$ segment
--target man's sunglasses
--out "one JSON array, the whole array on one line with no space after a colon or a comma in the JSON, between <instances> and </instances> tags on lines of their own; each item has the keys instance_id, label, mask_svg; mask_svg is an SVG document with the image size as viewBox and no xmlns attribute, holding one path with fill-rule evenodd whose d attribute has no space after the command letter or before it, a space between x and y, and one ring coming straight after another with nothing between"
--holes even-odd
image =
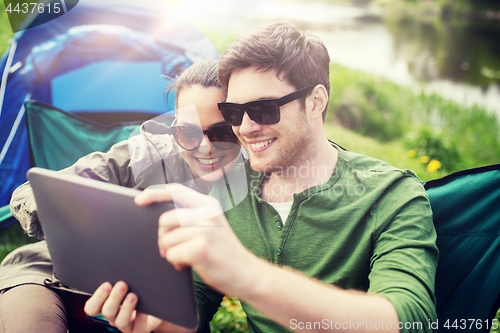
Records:
<instances>
[{"instance_id":1,"label":"man's sunglasses","mask_svg":"<svg viewBox=\"0 0 500 333\"><path fill-rule=\"evenodd\" d=\"M280 120L280 107L288 103L309 93L316 85L316 84L298 90L281 98L267 99L252 101L242 104L225 102L225 101L218 103L218 107L224 119L232 126L240 126L245 112L247 113L251 120L262 125L268 125L277 124Z\"/></svg>"},{"instance_id":2,"label":"man's sunglasses","mask_svg":"<svg viewBox=\"0 0 500 333\"><path fill-rule=\"evenodd\" d=\"M216 149L227 150L233 148L238 141L238 139L230 125L224 124L222 125L217 125L206 130L202 130L197 127L186 125L172 125L171 128L175 139L179 146L186 150L194 150L198 148L203 140L204 135L207 135L209 140Z\"/></svg>"}]
</instances>

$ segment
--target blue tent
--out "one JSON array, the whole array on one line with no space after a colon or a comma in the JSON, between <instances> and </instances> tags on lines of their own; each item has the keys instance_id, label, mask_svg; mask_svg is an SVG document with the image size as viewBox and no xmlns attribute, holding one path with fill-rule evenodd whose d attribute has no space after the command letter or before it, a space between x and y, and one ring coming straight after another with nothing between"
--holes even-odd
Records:
<instances>
[{"instance_id":1,"label":"blue tent","mask_svg":"<svg viewBox=\"0 0 500 333\"><path fill-rule=\"evenodd\" d=\"M101 124L107 125L121 121L139 121L173 110L173 97L170 93L166 101L165 88L172 77L195 61L206 59L217 59L219 55L213 44L207 37L191 26L168 26L166 20L173 9L163 0L143 0L139 1L123 0L81 0L63 15L44 24L37 23L37 17L31 19L32 28L16 33L9 47L0 60L3 71L0 92L0 191L0 226L4 226L11 222L8 205L12 191L26 180L26 172L33 163L30 159L28 133L24 103L29 100L35 100Z\"/></svg>"}]
</instances>

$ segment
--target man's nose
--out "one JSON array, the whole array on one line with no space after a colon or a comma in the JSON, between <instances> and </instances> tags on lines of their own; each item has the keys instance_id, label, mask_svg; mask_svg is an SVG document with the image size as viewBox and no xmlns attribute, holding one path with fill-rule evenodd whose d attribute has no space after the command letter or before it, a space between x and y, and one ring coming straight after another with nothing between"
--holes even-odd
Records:
<instances>
[{"instance_id":1,"label":"man's nose","mask_svg":"<svg viewBox=\"0 0 500 333\"><path fill-rule=\"evenodd\" d=\"M242 122L240 126L239 127L239 133L244 136L248 136L251 134L262 130L262 126L251 119L246 112L245 112L243 116Z\"/></svg>"}]
</instances>

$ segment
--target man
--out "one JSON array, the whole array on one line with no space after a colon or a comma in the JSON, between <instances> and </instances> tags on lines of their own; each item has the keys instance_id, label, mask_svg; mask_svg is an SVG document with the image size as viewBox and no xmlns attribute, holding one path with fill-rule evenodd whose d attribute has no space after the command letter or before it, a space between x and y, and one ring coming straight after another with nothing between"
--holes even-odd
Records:
<instances>
[{"instance_id":1,"label":"man","mask_svg":"<svg viewBox=\"0 0 500 333\"><path fill-rule=\"evenodd\" d=\"M219 80L228 90L227 101L219 103L219 108L249 154L249 195L239 205L223 214L218 201L185 188L176 188L175 199L184 208L164 213L160 219L158 244L162 255L177 268L191 266L202 280L197 285L200 320L200 329L205 328L218 307L222 294L239 297L247 314L250 331L270 332L291 330L408 331L427 331L436 318L433 291L438 254L430 206L422 185L412 172L395 168L381 161L346 151L327 140L323 130L323 122L329 94L329 59L326 49L320 40L285 23L278 23L260 29L239 39L228 48L219 63ZM87 303L86 310L89 314L101 313L124 332L171 329L168 324L133 313L138 298L120 282L114 286L104 283ZM172 199L170 191L146 191L135 200L140 206ZM203 228L180 228L191 222L219 227ZM212 188L212 195L218 197L219 188ZM205 215L214 217L199 222Z\"/></svg>"}]
</instances>

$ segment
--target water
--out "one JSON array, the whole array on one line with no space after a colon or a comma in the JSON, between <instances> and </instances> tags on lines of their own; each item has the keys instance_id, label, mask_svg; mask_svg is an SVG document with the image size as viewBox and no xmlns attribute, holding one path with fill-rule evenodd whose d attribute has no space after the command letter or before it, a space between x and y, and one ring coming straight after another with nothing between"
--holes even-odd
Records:
<instances>
[{"instance_id":1,"label":"water","mask_svg":"<svg viewBox=\"0 0 500 333\"><path fill-rule=\"evenodd\" d=\"M178 5L183 15L176 14L177 19L190 20L196 24L208 25L221 29L228 29L237 34L249 31L259 26L281 20L285 20L320 37L327 47L332 61L348 67L386 77L400 84L408 85L419 91L434 92L463 104L468 105L477 104L500 116L500 21L477 21L465 20L417 22L409 21L384 21L381 16L382 10L365 6L345 5L318 1L285 1L241 0L237 1L215 0L208 3L200 0L181 0Z\"/></svg>"}]
</instances>

